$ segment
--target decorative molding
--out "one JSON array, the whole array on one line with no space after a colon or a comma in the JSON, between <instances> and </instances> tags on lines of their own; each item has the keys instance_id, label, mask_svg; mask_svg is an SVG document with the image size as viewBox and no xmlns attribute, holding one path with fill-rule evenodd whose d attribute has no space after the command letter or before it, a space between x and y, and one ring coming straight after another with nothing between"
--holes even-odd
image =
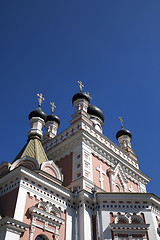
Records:
<instances>
[{"instance_id":1,"label":"decorative molding","mask_svg":"<svg viewBox=\"0 0 160 240\"><path fill-rule=\"evenodd\" d=\"M29 230L30 225L29 225L17 220L6 216L7 217L2 218L0 221L0 228L5 226L6 227L11 229L17 232L17 234L20 234L28 230Z\"/></svg>"},{"instance_id":2,"label":"decorative molding","mask_svg":"<svg viewBox=\"0 0 160 240\"><path fill-rule=\"evenodd\" d=\"M58 208L56 208L53 204L45 202L40 202L37 206L29 208L29 213L31 214L32 218L30 236L30 240L34 239L33 238L33 233L36 227L37 227L44 230L42 231L45 231L53 233L56 237L57 240L59 236L59 230L61 225L65 223L65 220L61 218L61 214ZM38 219L38 223L37 221Z\"/></svg>"},{"instance_id":3,"label":"decorative molding","mask_svg":"<svg viewBox=\"0 0 160 240\"><path fill-rule=\"evenodd\" d=\"M111 186L111 191L113 191L114 193L115 189L115 182L118 176L119 178L119 179L123 187L125 193L127 190L127 185L126 185L128 181L124 172L119 162L116 167L113 169L109 168L107 172L109 173L110 182Z\"/></svg>"},{"instance_id":4,"label":"decorative molding","mask_svg":"<svg viewBox=\"0 0 160 240\"><path fill-rule=\"evenodd\" d=\"M38 203L37 207L39 208L43 208L45 211L49 213L54 212L57 217L61 217L61 213L59 209L54 206L53 204L47 202L43 202L43 201L39 203Z\"/></svg>"},{"instance_id":5,"label":"decorative molding","mask_svg":"<svg viewBox=\"0 0 160 240\"><path fill-rule=\"evenodd\" d=\"M20 186L20 180L17 176L16 178L7 182L7 180L2 186L1 184L0 191L0 196L4 195L9 192L15 189Z\"/></svg>"},{"instance_id":6,"label":"decorative molding","mask_svg":"<svg viewBox=\"0 0 160 240\"><path fill-rule=\"evenodd\" d=\"M58 161L59 159L63 158L67 155L73 151L73 146L82 142L86 143L92 150L92 154L96 156L101 160L113 168L117 165L118 162L121 162L122 167L127 174L126 176L132 181L137 184L139 182L146 184L148 183L150 179L139 171L138 163L128 155L122 150L103 135L101 134L83 120L77 122L72 127L70 127L53 139L49 141L46 149L48 157L54 159L54 161ZM71 131L77 134L72 137ZM129 167L128 162L130 165Z\"/></svg>"},{"instance_id":7,"label":"decorative molding","mask_svg":"<svg viewBox=\"0 0 160 240\"><path fill-rule=\"evenodd\" d=\"M47 161L42 163L42 165L41 165L41 170L45 171L46 170L45 168L49 168L53 173L54 174L54 177L58 178L61 181L62 181L62 174L61 174L60 170L57 165L56 165L53 160ZM44 168L45 170L43 170Z\"/></svg>"},{"instance_id":8,"label":"decorative molding","mask_svg":"<svg viewBox=\"0 0 160 240\"><path fill-rule=\"evenodd\" d=\"M34 158L27 156L24 157L20 159L18 159L14 162L13 163L10 168L10 172L11 171L15 168L21 165L25 167L25 166L30 169L32 170L39 169L39 165L37 160Z\"/></svg>"},{"instance_id":9,"label":"decorative molding","mask_svg":"<svg viewBox=\"0 0 160 240\"><path fill-rule=\"evenodd\" d=\"M103 189L103 182L104 180L103 175L106 175L105 171L103 171L102 166L101 164L100 167L97 167L96 170L99 171L100 175L99 181L102 189Z\"/></svg>"},{"instance_id":10,"label":"decorative molding","mask_svg":"<svg viewBox=\"0 0 160 240\"><path fill-rule=\"evenodd\" d=\"M48 140L47 143L45 141L43 142L45 151L48 151L55 146L71 136L81 129L88 133L93 137L97 139L100 143L104 145L118 155L123 159L127 161L136 168L138 169L139 168L138 163L136 163L135 159L130 156L123 151L116 145L113 143L98 131L93 127L90 125L85 121L81 119L80 121L79 121L75 124L71 126L67 129L58 135L53 139Z\"/></svg>"}]
</instances>

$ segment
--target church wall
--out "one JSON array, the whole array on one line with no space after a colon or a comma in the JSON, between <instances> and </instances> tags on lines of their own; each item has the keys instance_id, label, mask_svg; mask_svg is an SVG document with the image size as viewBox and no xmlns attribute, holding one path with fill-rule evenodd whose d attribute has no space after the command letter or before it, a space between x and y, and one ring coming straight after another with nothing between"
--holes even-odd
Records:
<instances>
[{"instance_id":1,"label":"church wall","mask_svg":"<svg viewBox=\"0 0 160 240\"><path fill-rule=\"evenodd\" d=\"M25 204L24 214L23 221L25 223L30 225L31 223L31 217L28 210L30 207L34 206L39 202L34 198L36 197L30 198L28 192L27 194ZM26 230L20 239L23 240L29 239L29 229L27 232Z\"/></svg>"},{"instance_id":2,"label":"church wall","mask_svg":"<svg viewBox=\"0 0 160 240\"><path fill-rule=\"evenodd\" d=\"M116 215L120 213L121 214L123 215L128 212L128 213L132 214L130 215L136 214L142 218L144 222L144 223L149 224L148 236L147 240L159 240L160 238L160 236L157 231L158 226L156 216L156 214L148 209L144 211L141 210L136 208L137 209L133 208L128 210L129 209L126 209L126 205L124 205L125 207L124 209L110 209L100 208L100 218L101 232L104 240L112 239L112 235L111 231L109 227L109 224L112 223L115 218ZM133 236L134 234L134 229L133 231ZM143 216L144 213L144 218ZM147 235L146 236L147 238Z\"/></svg>"},{"instance_id":3,"label":"church wall","mask_svg":"<svg viewBox=\"0 0 160 240\"><path fill-rule=\"evenodd\" d=\"M35 197L31 198L30 198L29 194L27 194L25 206L23 222L30 225L31 223L31 215L29 213L28 209L33 206L34 206L38 203L40 202L38 201L37 201ZM52 239L52 236L53 234L46 232L48 231L43 232L43 229L36 227L36 231L35 229L33 236L35 236L35 237L39 234L43 234L49 237L49 239ZM65 224L67 224L65 223L62 225L61 226L59 232L61 238L59 239L64 240L65 238L65 226L66 228ZM21 238L23 240L29 239L29 231L26 231ZM61 215L62 219L66 220L66 214L63 212L61 212ZM45 224L41 222L42 221L36 220L36 223L41 225ZM54 230L56 229L51 226L49 226L49 228Z\"/></svg>"},{"instance_id":4,"label":"church wall","mask_svg":"<svg viewBox=\"0 0 160 240\"><path fill-rule=\"evenodd\" d=\"M26 197L27 193L26 189L21 186L20 186L18 191L18 195L16 203L15 211L14 215L14 219L21 221L23 221L24 212L25 206Z\"/></svg>"},{"instance_id":5,"label":"church wall","mask_svg":"<svg viewBox=\"0 0 160 240\"><path fill-rule=\"evenodd\" d=\"M65 240L72 240L73 238L73 240L76 238L74 237L75 231L75 209L73 208L67 207L66 211L65 220L66 220L65 227Z\"/></svg>"},{"instance_id":6,"label":"church wall","mask_svg":"<svg viewBox=\"0 0 160 240\"><path fill-rule=\"evenodd\" d=\"M95 184L97 186L101 188L100 177L100 173L97 169L97 167L99 168L101 164L103 170L105 173L106 174L102 174L103 180L104 178L103 185L103 190L108 191L106 192L110 192L109 176L108 178L107 173L107 169L109 169L109 166L105 163L101 161L96 156L92 155L92 163L93 177L93 181Z\"/></svg>"},{"instance_id":7,"label":"church wall","mask_svg":"<svg viewBox=\"0 0 160 240\"><path fill-rule=\"evenodd\" d=\"M62 168L62 173L64 178L63 183L64 187L65 186L71 185L70 184L72 181L72 165L73 157L73 153L71 153L67 156L66 156L58 161L57 160L56 164L61 170Z\"/></svg>"},{"instance_id":8,"label":"church wall","mask_svg":"<svg viewBox=\"0 0 160 240\"><path fill-rule=\"evenodd\" d=\"M61 226L59 231L60 237L61 240L65 240L65 235L66 221L66 213L62 212L61 213L61 218L65 220L65 223L62 225Z\"/></svg>"},{"instance_id":9,"label":"church wall","mask_svg":"<svg viewBox=\"0 0 160 240\"><path fill-rule=\"evenodd\" d=\"M36 237L40 234L42 234L48 237L49 239L50 240L55 239L53 237L53 233L45 231L44 230L37 227L36 227L33 233L33 240L35 240ZM23 240L25 240L24 238Z\"/></svg>"},{"instance_id":10,"label":"church wall","mask_svg":"<svg viewBox=\"0 0 160 240\"><path fill-rule=\"evenodd\" d=\"M78 216L78 226L79 240L94 240L92 234L92 219L93 211L89 208L88 207L84 202L79 205Z\"/></svg>"},{"instance_id":11,"label":"church wall","mask_svg":"<svg viewBox=\"0 0 160 240\"><path fill-rule=\"evenodd\" d=\"M160 239L160 237L158 233L157 232L157 226L158 228L157 223L156 216L153 212L149 211L148 211L144 213L145 221L145 222L150 224L149 230L148 232L149 240L156 240Z\"/></svg>"},{"instance_id":12,"label":"church wall","mask_svg":"<svg viewBox=\"0 0 160 240\"><path fill-rule=\"evenodd\" d=\"M31 222L31 217L28 210L29 208L36 205L39 201L37 201L35 197L31 198L28 193L27 193L24 212L23 222L27 224L30 224Z\"/></svg>"},{"instance_id":13,"label":"church wall","mask_svg":"<svg viewBox=\"0 0 160 240\"><path fill-rule=\"evenodd\" d=\"M85 240L92 240L92 211L91 211L87 208L85 208L84 217L85 222L84 220L84 226Z\"/></svg>"},{"instance_id":14,"label":"church wall","mask_svg":"<svg viewBox=\"0 0 160 240\"><path fill-rule=\"evenodd\" d=\"M108 239L112 239L111 232L110 228L108 227L110 222L110 217L109 212L105 211L101 211L100 215L101 217L100 216L101 227L102 235L104 240Z\"/></svg>"},{"instance_id":15,"label":"church wall","mask_svg":"<svg viewBox=\"0 0 160 240\"><path fill-rule=\"evenodd\" d=\"M84 234L84 221L85 223L84 214L84 204L79 208L78 213L78 228L79 240L86 240Z\"/></svg>"},{"instance_id":16,"label":"church wall","mask_svg":"<svg viewBox=\"0 0 160 240\"><path fill-rule=\"evenodd\" d=\"M15 189L11 191L0 197L0 204L1 208L3 211L5 215L5 216L12 217L14 216L15 209L17 198L19 188L15 188Z\"/></svg>"},{"instance_id":17,"label":"church wall","mask_svg":"<svg viewBox=\"0 0 160 240\"><path fill-rule=\"evenodd\" d=\"M26 230L20 238L20 240L28 240L29 238L30 231L28 229L27 232Z\"/></svg>"}]
</instances>

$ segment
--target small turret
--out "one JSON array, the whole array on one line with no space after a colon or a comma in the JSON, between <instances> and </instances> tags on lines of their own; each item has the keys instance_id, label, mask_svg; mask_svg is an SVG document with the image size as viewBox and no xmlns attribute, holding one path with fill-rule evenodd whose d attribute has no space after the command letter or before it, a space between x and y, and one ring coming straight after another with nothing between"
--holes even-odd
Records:
<instances>
[{"instance_id":1,"label":"small turret","mask_svg":"<svg viewBox=\"0 0 160 240\"><path fill-rule=\"evenodd\" d=\"M47 120L45 126L45 136L43 137L48 137L53 138L55 137L57 133L57 129L58 129L60 124L60 120L59 117L54 114L53 115L54 109L57 107L54 104L54 102L52 102L50 103L52 107L52 114L51 114L47 116Z\"/></svg>"},{"instance_id":2,"label":"small turret","mask_svg":"<svg viewBox=\"0 0 160 240\"><path fill-rule=\"evenodd\" d=\"M116 136L118 143L119 141L120 147L120 148L128 152L129 154L130 155L137 160L137 158L135 154L134 155L134 151L131 146L132 135L130 131L126 129L123 128L123 121L121 117L119 117L121 124L121 129L117 132Z\"/></svg>"},{"instance_id":3,"label":"small turret","mask_svg":"<svg viewBox=\"0 0 160 240\"><path fill-rule=\"evenodd\" d=\"M34 137L38 137L38 138L42 139L43 135L42 128L44 125L47 119L46 115L42 110L41 108L42 100L44 100L43 96L42 98L42 94L37 94L38 97L39 95L39 106L36 110L32 111L29 115L29 120L31 128L28 132L27 137L29 139Z\"/></svg>"},{"instance_id":4,"label":"small turret","mask_svg":"<svg viewBox=\"0 0 160 240\"><path fill-rule=\"evenodd\" d=\"M90 120L92 121L93 125L95 128L97 130L102 133L102 128L104 121L104 115L102 111L102 110L95 106L90 104L87 110L87 112L90 116Z\"/></svg>"},{"instance_id":5,"label":"small turret","mask_svg":"<svg viewBox=\"0 0 160 240\"><path fill-rule=\"evenodd\" d=\"M84 86L81 81L79 81L77 82L81 85L79 86L80 88L80 92L75 94L72 98L72 103L75 109L75 112L82 111L87 112L87 108L88 108L90 102L90 98L89 93L87 94L88 93L83 93L82 91L82 87L84 87Z\"/></svg>"}]
</instances>

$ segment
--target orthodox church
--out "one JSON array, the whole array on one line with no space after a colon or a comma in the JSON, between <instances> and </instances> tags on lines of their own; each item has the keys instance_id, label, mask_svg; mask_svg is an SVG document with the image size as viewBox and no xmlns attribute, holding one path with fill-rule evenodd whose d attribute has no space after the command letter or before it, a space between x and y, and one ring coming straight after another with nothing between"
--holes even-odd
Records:
<instances>
[{"instance_id":1,"label":"orthodox church","mask_svg":"<svg viewBox=\"0 0 160 240\"><path fill-rule=\"evenodd\" d=\"M146 185L151 179L139 170L139 163L131 145L132 135L130 131L123 128L123 122L121 118L121 128L116 135L118 145L115 144L105 136L103 134L104 113L98 108L90 103L91 99L88 93L84 93L82 90L83 85L80 81L80 91L72 97L72 101L75 111L70 122L70 126L62 132L57 135L60 119L54 113L55 104L51 102L52 108L52 114L47 116L41 109L41 105L43 98L42 94L38 94L39 98L39 107L29 114L30 129L27 135L27 142L14 159L11 164L7 162L2 162L0 166L0 240L117 240L156 240L160 239L160 200L156 195L146 192ZM43 125L45 129L44 134L42 130Z\"/></svg>"}]
</instances>

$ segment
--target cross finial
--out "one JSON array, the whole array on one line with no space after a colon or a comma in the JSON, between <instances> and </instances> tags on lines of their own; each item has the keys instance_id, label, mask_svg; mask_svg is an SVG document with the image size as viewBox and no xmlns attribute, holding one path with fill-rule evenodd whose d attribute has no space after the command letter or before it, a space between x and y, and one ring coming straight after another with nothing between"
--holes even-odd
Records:
<instances>
[{"instance_id":1,"label":"cross finial","mask_svg":"<svg viewBox=\"0 0 160 240\"><path fill-rule=\"evenodd\" d=\"M40 107L42 103L42 99L44 102L45 98L44 100L42 93L36 95L40 98L38 98L39 106Z\"/></svg>"},{"instance_id":2,"label":"cross finial","mask_svg":"<svg viewBox=\"0 0 160 240\"><path fill-rule=\"evenodd\" d=\"M56 107L54 103L55 102L50 102L52 111L53 114L54 110Z\"/></svg>"},{"instance_id":3,"label":"cross finial","mask_svg":"<svg viewBox=\"0 0 160 240\"><path fill-rule=\"evenodd\" d=\"M78 81L78 82L80 86L79 85L80 89L80 92L82 92L82 89L84 86L81 81Z\"/></svg>"},{"instance_id":4,"label":"cross finial","mask_svg":"<svg viewBox=\"0 0 160 240\"><path fill-rule=\"evenodd\" d=\"M119 117L121 124L121 128L123 128L123 121L122 117Z\"/></svg>"},{"instance_id":5,"label":"cross finial","mask_svg":"<svg viewBox=\"0 0 160 240\"><path fill-rule=\"evenodd\" d=\"M89 94L89 92L87 92L86 94L92 101L92 98Z\"/></svg>"}]
</instances>

